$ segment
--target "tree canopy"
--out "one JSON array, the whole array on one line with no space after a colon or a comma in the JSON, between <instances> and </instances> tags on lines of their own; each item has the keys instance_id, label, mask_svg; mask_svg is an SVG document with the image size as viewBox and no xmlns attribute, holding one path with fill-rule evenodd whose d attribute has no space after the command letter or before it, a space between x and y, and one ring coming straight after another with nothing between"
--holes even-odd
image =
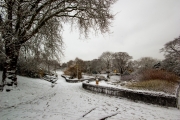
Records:
<instances>
[{"instance_id":1,"label":"tree canopy","mask_svg":"<svg viewBox=\"0 0 180 120\"><path fill-rule=\"evenodd\" d=\"M65 23L70 23L70 24L79 28L80 32L87 36L89 31L92 29L95 30L100 31L103 33L109 31L109 26L113 17L110 11L111 4L115 4L116 0L1 0L0 5L0 34L4 43L5 54L6 56L6 60L4 65L3 76L0 86L1 90L5 86L17 85L16 70L17 62L19 55L20 50L25 43L34 41L38 43L44 41L49 41L44 44L45 48L49 48L49 45L52 45L53 41L57 41L61 39L61 35L58 31L62 30ZM35 38L40 35L40 40ZM10 88L6 88L9 90Z\"/></svg>"}]
</instances>

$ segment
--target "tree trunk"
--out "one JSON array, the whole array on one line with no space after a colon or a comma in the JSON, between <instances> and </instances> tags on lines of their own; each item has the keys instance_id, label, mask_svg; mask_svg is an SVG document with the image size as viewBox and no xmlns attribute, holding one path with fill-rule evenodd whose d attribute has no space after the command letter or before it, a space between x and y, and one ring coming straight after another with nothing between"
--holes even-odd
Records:
<instances>
[{"instance_id":1,"label":"tree trunk","mask_svg":"<svg viewBox=\"0 0 180 120\"><path fill-rule=\"evenodd\" d=\"M121 67L119 67L119 72L121 77L123 73L123 68Z\"/></svg>"},{"instance_id":2,"label":"tree trunk","mask_svg":"<svg viewBox=\"0 0 180 120\"><path fill-rule=\"evenodd\" d=\"M18 55L16 52L16 50L18 47L16 45L15 39L13 39L13 32L12 25L13 27L12 21L13 15L12 17L13 10L12 10L14 3L12 0L7 1L8 4L7 5L7 18L8 18L6 22L6 25L4 29L3 35L2 35L4 39L5 43L5 48L6 60L4 64L3 75L2 74L2 79L0 83L0 91L3 91L3 88L6 87L8 88L5 90L9 91L11 88L8 86L12 86L14 84L18 85L17 84L16 71L16 67ZM19 50L18 51L19 53Z\"/></svg>"},{"instance_id":3,"label":"tree trunk","mask_svg":"<svg viewBox=\"0 0 180 120\"><path fill-rule=\"evenodd\" d=\"M2 78L1 84L0 87L1 85L0 89L3 90L3 88L7 90L5 91L9 91L13 89L13 86L17 86L17 78L16 74L18 73L16 73L17 69L17 62L19 54L20 49L20 45L17 44L17 46L15 43L11 45L7 45L5 46L6 56L6 60L4 64L4 66Z\"/></svg>"}]
</instances>

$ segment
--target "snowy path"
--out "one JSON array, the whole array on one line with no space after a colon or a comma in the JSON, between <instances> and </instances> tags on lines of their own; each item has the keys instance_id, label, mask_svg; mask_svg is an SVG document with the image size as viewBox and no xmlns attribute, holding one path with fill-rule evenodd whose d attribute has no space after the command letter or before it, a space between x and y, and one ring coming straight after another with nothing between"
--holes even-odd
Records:
<instances>
[{"instance_id":1,"label":"snowy path","mask_svg":"<svg viewBox=\"0 0 180 120\"><path fill-rule=\"evenodd\" d=\"M173 108L167 108L153 105L149 105L144 103L138 103L122 98L118 98L101 94L98 94L85 90L81 87L83 83L66 83L64 79L60 77L60 71L59 74L59 78L54 88L51 88L51 84L46 81L28 78L23 77L19 77L19 87L13 91L9 93L0 93L0 120L97 120L104 119L108 116L112 116L105 120L125 120L123 119L130 120L155 120L153 119L160 120L180 120L180 110Z\"/></svg>"}]
</instances>

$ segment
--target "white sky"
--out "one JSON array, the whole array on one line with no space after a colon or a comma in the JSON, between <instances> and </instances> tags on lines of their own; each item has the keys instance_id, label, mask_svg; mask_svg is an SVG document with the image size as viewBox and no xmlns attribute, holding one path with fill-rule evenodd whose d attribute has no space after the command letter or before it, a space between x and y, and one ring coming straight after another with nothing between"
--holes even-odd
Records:
<instances>
[{"instance_id":1,"label":"white sky","mask_svg":"<svg viewBox=\"0 0 180 120\"><path fill-rule=\"evenodd\" d=\"M132 59L138 59L142 57L151 57L159 59L163 59L163 53L160 53L160 49L164 46L165 43L172 40L180 35L180 0L118 0L113 6L111 10L114 14L118 13L113 21L110 34L99 34L98 36L94 35L95 34L90 35L89 39L79 39L79 34L77 30L72 31L66 26L63 35L63 39L65 44L65 48L64 52L65 56L62 58L62 62L66 62L70 60L74 60L76 57L80 58L84 60L90 60L98 58L102 53L107 51L114 52L126 52L134 58Z\"/></svg>"}]
</instances>

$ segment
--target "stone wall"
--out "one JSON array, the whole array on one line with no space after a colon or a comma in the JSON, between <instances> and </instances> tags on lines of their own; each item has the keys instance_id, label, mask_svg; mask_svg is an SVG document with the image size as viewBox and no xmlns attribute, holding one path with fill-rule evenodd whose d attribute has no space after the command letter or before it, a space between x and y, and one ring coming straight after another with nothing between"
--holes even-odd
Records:
<instances>
[{"instance_id":1,"label":"stone wall","mask_svg":"<svg viewBox=\"0 0 180 120\"><path fill-rule=\"evenodd\" d=\"M136 100L138 101L142 101L148 103L155 104L163 106L173 107L177 107L177 97L173 96L168 96L161 94L158 95L147 93L134 91L121 89L117 88L108 87L96 85L89 84L85 82L83 82L82 85L83 88L89 90L96 91L94 92L104 93L110 95L116 96L123 97L136 101Z\"/></svg>"},{"instance_id":2,"label":"stone wall","mask_svg":"<svg viewBox=\"0 0 180 120\"><path fill-rule=\"evenodd\" d=\"M178 88L176 93L177 93L176 97L177 95L177 108L180 109L180 85L179 83L179 88Z\"/></svg>"}]
</instances>

